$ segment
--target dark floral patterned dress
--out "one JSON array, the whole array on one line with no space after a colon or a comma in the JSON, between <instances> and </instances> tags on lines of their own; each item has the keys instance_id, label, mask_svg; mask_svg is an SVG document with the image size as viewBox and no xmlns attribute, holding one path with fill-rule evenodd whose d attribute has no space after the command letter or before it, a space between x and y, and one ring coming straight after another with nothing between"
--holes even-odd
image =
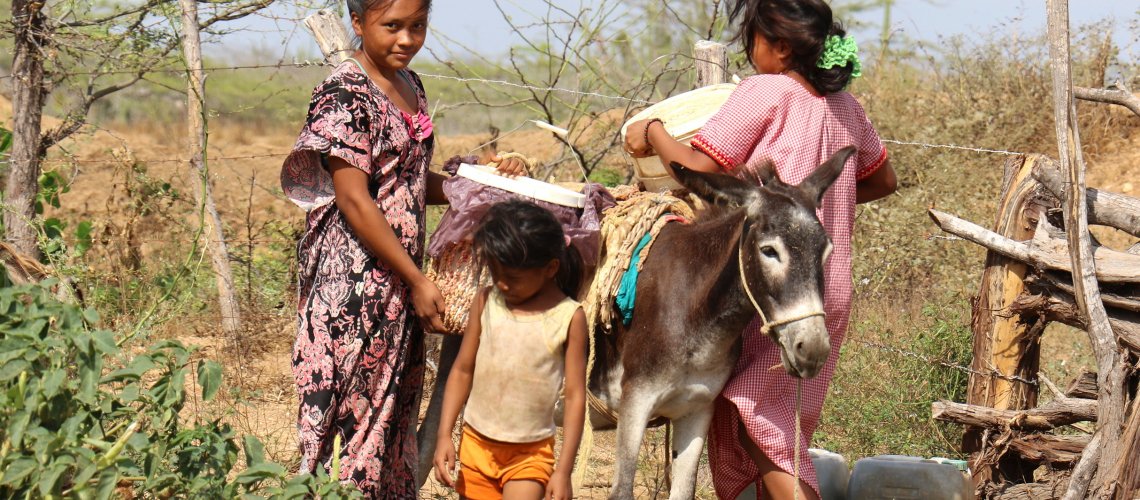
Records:
<instances>
[{"instance_id":1,"label":"dark floral patterned dress","mask_svg":"<svg viewBox=\"0 0 1140 500\"><path fill-rule=\"evenodd\" d=\"M330 464L335 435L341 436L340 479L355 483L369 498L402 499L417 497L414 481L417 456L415 433L423 376L423 333L413 312L408 287L361 243L337 207L326 157L338 157L369 175L368 189L407 252L417 264L422 263L425 234L426 175L433 148L433 138L377 88L353 60L348 60L314 91L306 124L282 169L281 180L284 193L307 212L305 232L298 245L299 323L293 354L293 372L301 401L298 419L302 474ZM407 71L400 74L415 86L420 114L428 108L422 85L416 74Z\"/></svg>"}]
</instances>

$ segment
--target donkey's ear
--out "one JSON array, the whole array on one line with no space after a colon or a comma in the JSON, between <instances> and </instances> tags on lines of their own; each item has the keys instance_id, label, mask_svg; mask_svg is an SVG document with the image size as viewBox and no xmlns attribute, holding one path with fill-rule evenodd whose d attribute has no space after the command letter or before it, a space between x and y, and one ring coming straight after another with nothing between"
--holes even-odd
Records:
<instances>
[{"instance_id":1,"label":"donkey's ear","mask_svg":"<svg viewBox=\"0 0 1140 500\"><path fill-rule=\"evenodd\" d=\"M799 186L809 198L813 199L817 206L821 203L825 193L843 171L846 162L850 156L854 154L857 149L853 146L848 146L839 150L828 160L813 171Z\"/></svg>"},{"instance_id":2,"label":"donkey's ear","mask_svg":"<svg viewBox=\"0 0 1140 500\"><path fill-rule=\"evenodd\" d=\"M676 162L671 162L670 167L674 175L684 187L701 198L715 205L726 206L738 205L742 206L748 203L755 194L755 188L746 182L728 175L698 172L688 169Z\"/></svg>"},{"instance_id":3,"label":"donkey's ear","mask_svg":"<svg viewBox=\"0 0 1140 500\"><path fill-rule=\"evenodd\" d=\"M766 186L770 186L774 182L781 182L776 172L775 164L769 159L765 159L758 169L755 170L755 177L760 183Z\"/></svg>"}]
</instances>

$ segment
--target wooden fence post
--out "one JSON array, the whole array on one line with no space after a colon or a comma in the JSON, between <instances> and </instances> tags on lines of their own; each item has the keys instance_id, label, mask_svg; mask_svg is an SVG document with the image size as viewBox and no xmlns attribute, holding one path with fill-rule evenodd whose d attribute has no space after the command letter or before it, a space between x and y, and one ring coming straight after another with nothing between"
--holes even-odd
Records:
<instances>
[{"instance_id":1,"label":"wooden fence post","mask_svg":"<svg viewBox=\"0 0 1140 500\"><path fill-rule=\"evenodd\" d=\"M212 195L204 153L206 138L204 107L205 91L204 76L201 55L197 0L180 0L182 19L181 37L188 78L188 93L187 112L189 132L188 145L193 176L192 182L204 226L201 237L202 248L210 255L216 283L223 329L229 342L238 342L241 323L239 306L234 289L233 279L220 218Z\"/></svg>"},{"instance_id":2,"label":"wooden fence post","mask_svg":"<svg viewBox=\"0 0 1140 500\"><path fill-rule=\"evenodd\" d=\"M723 44L705 40L696 41L693 51L693 55L695 62L695 88L728 82L728 64L727 47Z\"/></svg>"},{"instance_id":3,"label":"wooden fence post","mask_svg":"<svg viewBox=\"0 0 1140 500\"><path fill-rule=\"evenodd\" d=\"M1125 363L1118 350L1098 288L1091 241L1088 231L1084 165L1076 116L1070 65L1068 0L1046 0L1048 15L1047 27L1053 78L1053 99L1059 163L1068 176L1068 187L1063 205L1073 277L1074 295L1082 317L1087 318L1087 330L1098 365L1099 404L1096 436L1103 445L1086 449L1074 470L1064 498L1070 500L1085 498L1090 488L1094 494L1105 494L1101 489L1112 479L1107 476L1117 461L1124 422L1127 395Z\"/></svg>"},{"instance_id":4,"label":"wooden fence post","mask_svg":"<svg viewBox=\"0 0 1140 500\"><path fill-rule=\"evenodd\" d=\"M987 254L979 291L972 308L973 352L967 397L967 404L1003 410L1023 410L1037 406L1037 386L1013 380L1030 380L1036 378L1040 363L1040 335L1046 324L1035 318L1012 314L1009 309L1026 288L1025 278L1029 268L1028 264L991 250ZM1024 241L1033 238L1038 218L1044 216L1044 209L1052 208L1043 195L1043 188L1032 176L1037 158L1017 157L1007 162L1001 198L993 231L1012 240ZM962 450L972 454L972 469L976 483L990 481L998 477L1019 482L1032 482L1032 466L1025 470L1017 456L1010 454L998 464L985 464L978 460L984 458L982 436L984 429L972 427L965 431Z\"/></svg>"},{"instance_id":5,"label":"wooden fence post","mask_svg":"<svg viewBox=\"0 0 1140 500\"><path fill-rule=\"evenodd\" d=\"M305 19L304 23L314 36L327 62L333 65L337 65L347 59L352 50L349 36L340 19L333 12L326 10L321 10Z\"/></svg>"}]
</instances>

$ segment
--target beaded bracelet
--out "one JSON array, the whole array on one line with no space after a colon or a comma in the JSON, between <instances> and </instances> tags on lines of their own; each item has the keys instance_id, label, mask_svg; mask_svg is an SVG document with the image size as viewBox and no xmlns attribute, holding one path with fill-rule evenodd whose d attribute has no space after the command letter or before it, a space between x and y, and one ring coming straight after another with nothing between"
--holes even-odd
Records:
<instances>
[{"instance_id":1,"label":"beaded bracelet","mask_svg":"<svg viewBox=\"0 0 1140 500\"><path fill-rule=\"evenodd\" d=\"M651 125L655 122L661 123L664 127L664 121L659 118L653 118L647 121L645 128L644 137L646 146L652 150L653 149L648 136Z\"/></svg>"}]
</instances>

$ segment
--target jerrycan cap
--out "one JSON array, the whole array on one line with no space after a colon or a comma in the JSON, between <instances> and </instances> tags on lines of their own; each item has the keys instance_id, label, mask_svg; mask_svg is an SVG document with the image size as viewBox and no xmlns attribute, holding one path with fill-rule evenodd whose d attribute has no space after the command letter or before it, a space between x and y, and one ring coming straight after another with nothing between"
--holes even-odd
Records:
<instances>
[{"instance_id":1,"label":"jerrycan cap","mask_svg":"<svg viewBox=\"0 0 1140 500\"><path fill-rule=\"evenodd\" d=\"M932 457L928 460L935 462L955 466L960 472L968 472L968 462L965 460L952 459L941 457Z\"/></svg>"}]
</instances>

